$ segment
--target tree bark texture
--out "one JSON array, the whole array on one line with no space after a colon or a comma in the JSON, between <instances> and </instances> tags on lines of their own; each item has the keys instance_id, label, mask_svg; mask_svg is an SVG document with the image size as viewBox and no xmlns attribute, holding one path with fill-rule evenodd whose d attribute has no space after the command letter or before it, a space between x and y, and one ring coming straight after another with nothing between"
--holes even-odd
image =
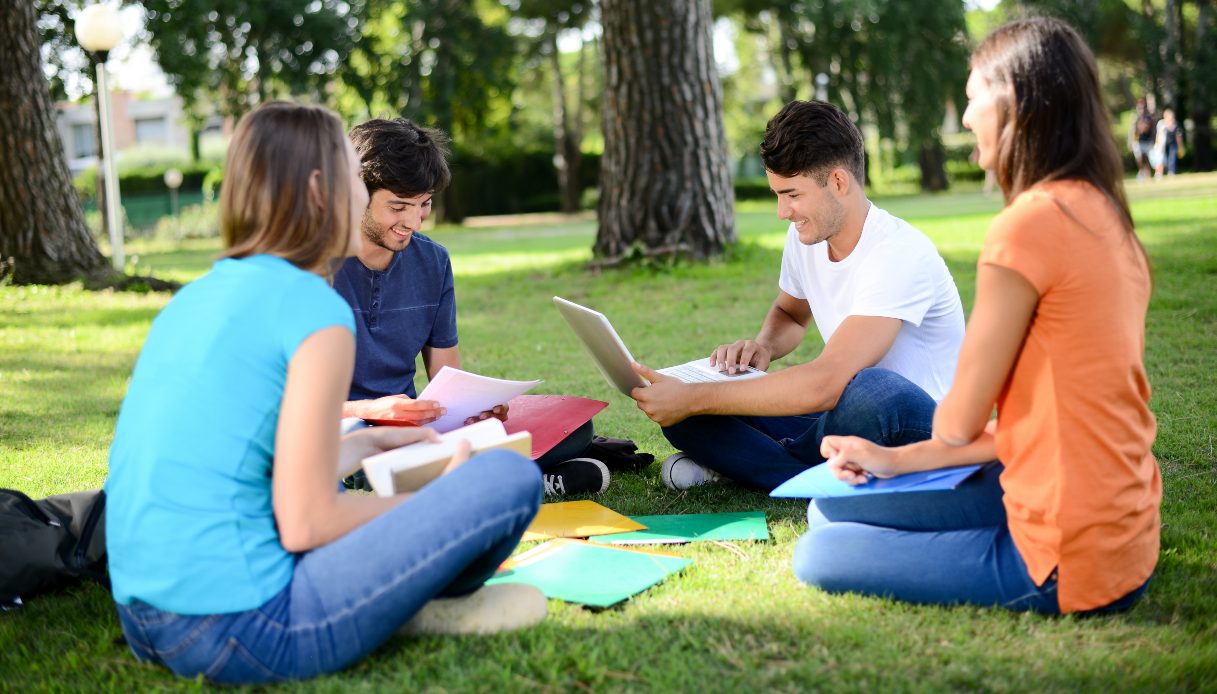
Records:
<instances>
[{"instance_id":1,"label":"tree bark texture","mask_svg":"<svg viewBox=\"0 0 1217 694\"><path fill-rule=\"evenodd\" d=\"M36 23L36 4L27 0L0 0L0 63L6 67L0 74L0 277L10 275L17 284L57 284L84 278L97 278L108 274L108 266L85 224L54 121L54 112L46 78L43 74Z\"/></svg>"},{"instance_id":2,"label":"tree bark texture","mask_svg":"<svg viewBox=\"0 0 1217 694\"><path fill-rule=\"evenodd\" d=\"M602 7L605 77L603 127L605 143L600 176L599 228L594 253L608 265L640 250L645 255L685 254L699 259L716 255L736 239L733 214L734 199L722 115L722 91L713 56L710 0L604 0Z\"/></svg>"},{"instance_id":3,"label":"tree bark texture","mask_svg":"<svg viewBox=\"0 0 1217 694\"><path fill-rule=\"evenodd\" d=\"M1217 49L1211 44L1210 29L1213 22L1212 0L1197 0L1197 20L1195 32L1194 50L1197 54L1192 82L1191 112L1194 126L1193 140L1190 144L1192 149L1193 171L1211 171L1215 167L1211 122L1215 96L1213 86L1212 70L1217 69Z\"/></svg>"}]
</instances>

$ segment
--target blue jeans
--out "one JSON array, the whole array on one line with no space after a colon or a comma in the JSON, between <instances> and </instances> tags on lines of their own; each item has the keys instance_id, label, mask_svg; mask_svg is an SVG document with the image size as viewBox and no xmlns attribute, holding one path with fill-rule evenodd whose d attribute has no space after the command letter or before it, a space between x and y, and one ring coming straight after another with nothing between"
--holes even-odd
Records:
<instances>
[{"instance_id":1,"label":"blue jeans","mask_svg":"<svg viewBox=\"0 0 1217 694\"><path fill-rule=\"evenodd\" d=\"M1008 530L999 479L1003 467L994 461L954 490L898 493L813 500L808 509L809 531L799 540L794 553L794 572L801 581L835 593L850 592L891 598L920 604L971 604L1059 615L1056 571L1041 585L1034 584ZM1123 598L1093 612L1117 611L1131 606L1146 589L1144 585Z\"/></svg>"},{"instance_id":2,"label":"blue jeans","mask_svg":"<svg viewBox=\"0 0 1217 694\"><path fill-rule=\"evenodd\" d=\"M242 612L196 616L164 612L137 600L118 607L119 618L130 647L139 659L160 663L183 677L202 675L210 681L224 683L254 683L306 678L343 669L375 650L434 597L468 594L482 585L510 554L540 507L541 476L535 463L510 451L492 451L480 455L420 490L414 497L331 543L298 556L293 579L284 589L261 607Z\"/></svg>"},{"instance_id":3,"label":"blue jeans","mask_svg":"<svg viewBox=\"0 0 1217 694\"><path fill-rule=\"evenodd\" d=\"M537 465L544 471L565 461L582 456L592 442L594 435L593 421L589 420L536 460Z\"/></svg>"},{"instance_id":4,"label":"blue jeans","mask_svg":"<svg viewBox=\"0 0 1217 694\"><path fill-rule=\"evenodd\" d=\"M931 434L935 402L925 391L902 376L886 369L869 368L861 371L850 381L833 410L803 415L770 417L723 415L695 416L662 430L670 443L700 464L744 485L768 491L807 469L824 461L819 445L825 435L856 435L886 446L896 446L928 439Z\"/></svg>"}]
</instances>

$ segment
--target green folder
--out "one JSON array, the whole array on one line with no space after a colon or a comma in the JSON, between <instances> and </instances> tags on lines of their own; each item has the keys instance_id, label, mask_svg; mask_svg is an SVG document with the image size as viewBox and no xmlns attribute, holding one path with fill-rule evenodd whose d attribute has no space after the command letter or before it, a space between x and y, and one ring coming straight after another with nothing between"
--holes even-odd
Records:
<instances>
[{"instance_id":1,"label":"green folder","mask_svg":"<svg viewBox=\"0 0 1217 694\"><path fill-rule=\"evenodd\" d=\"M614 545L627 544L676 544L697 541L734 541L743 540L766 541L770 538L764 511L722 513L637 516L630 518L648 528L640 531L590 537L589 542Z\"/></svg>"},{"instance_id":2,"label":"green folder","mask_svg":"<svg viewBox=\"0 0 1217 694\"><path fill-rule=\"evenodd\" d=\"M552 540L509 560L487 584L504 583L522 583L538 587L547 597L597 607L609 607L643 591L690 564L693 560L670 555L592 544L577 540L558 539Z\"/></svg>"}]
</instances>

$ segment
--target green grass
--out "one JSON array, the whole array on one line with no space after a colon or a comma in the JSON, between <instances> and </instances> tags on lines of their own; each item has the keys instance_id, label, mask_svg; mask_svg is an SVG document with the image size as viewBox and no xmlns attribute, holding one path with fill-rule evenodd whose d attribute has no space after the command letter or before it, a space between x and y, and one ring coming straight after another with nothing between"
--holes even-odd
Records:
<instances>
[{"instance_id":1,"label":"green grass","mask_svg":"<svg viewBox=\"0 0 1217 694\"><path fill-rule=\"evenodd\" d=\"M688 570L617 608L597 613L555 601L544 624L522 633L484 638L394 639L352 670L295 686L308 690L625 690L1120 690L1192 691L1217 688L1217 307L1217 177L1188 176L1160 185L1132 186L1135 217L1156 269L1146 355L1160 430L1155 448L1164 474L1163 552L1147 597L1127 615L1097 619L1049 618L973 608L915 607L878 599L827 595L799 584L790 571L791 548L804 528L805 504L719 485L677 493L661 486L657 464L641 474L620 474L600 501L627 514L766 510L773 538L770 542L692 545L674 550L696 560ZM451 249L457 277L462 345L468 369L489 375L546 379L539 391L586 395L611 401L597 427L608 435L629 436L660 460L672 450L629 400L608 388L548 302L554 293L591 304L610 315L637 358L657 366L691 358L726 340L753 335L774 294L784 228L774 217L772 203L748 202L737 210L741 244L725 262L596 273L585 271L595 224L582 222L490 229L440 229L432 235ZM105 476L107 450L128 375L151 320L168 296L83 291L78 287L0 287L0 485L42 495L101 485ZM138 662L114 640L120 633L107 593L87 584L66 593L33 599L20 610L0 616L0 691L193 689L200 686ZM967 305L971 305L976 258L985 227L1001 201L965 193L884 199L879 203L924 229L943 250ZM215 240L131 245L137 268L185 281L206 271L217 248ZM792 357L813 358L820 342L813 335Z\"/></svg>"}]
</instances>

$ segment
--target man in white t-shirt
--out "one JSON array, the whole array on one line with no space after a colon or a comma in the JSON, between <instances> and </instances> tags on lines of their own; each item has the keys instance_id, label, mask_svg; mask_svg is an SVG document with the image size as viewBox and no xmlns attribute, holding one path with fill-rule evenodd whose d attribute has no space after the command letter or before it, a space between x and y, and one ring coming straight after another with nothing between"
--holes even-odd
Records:
<instances>
[{"instance_id":1,"label":"man in white t-shirt","mask_svg":"<svg viewBox=\"0 0 1217 694\"><path fill-rule=\"evenodd\" d=\"M826 102L791 102L769 121L761 149L770 185L778 197L778 217L790 221L779 280L779 293L755 338L716 347L710 361L730 374L749 366L762 370L800 345L813 319L826 344L816 359L758 378L732 382L685 384L638 364L635 369L652 384L631 392L640 409L661 425L668 440L681 451L665 461L660 475L671 489L684 489L724 477L767 491L821 461L820 442L825 435L857 435L890 447L930 438L934 408L951 384L965 328L959 293L943 260L925 234L870 203L863 189L864 152L861 134L844 113Z\"/></svg>"}]
</instances>

